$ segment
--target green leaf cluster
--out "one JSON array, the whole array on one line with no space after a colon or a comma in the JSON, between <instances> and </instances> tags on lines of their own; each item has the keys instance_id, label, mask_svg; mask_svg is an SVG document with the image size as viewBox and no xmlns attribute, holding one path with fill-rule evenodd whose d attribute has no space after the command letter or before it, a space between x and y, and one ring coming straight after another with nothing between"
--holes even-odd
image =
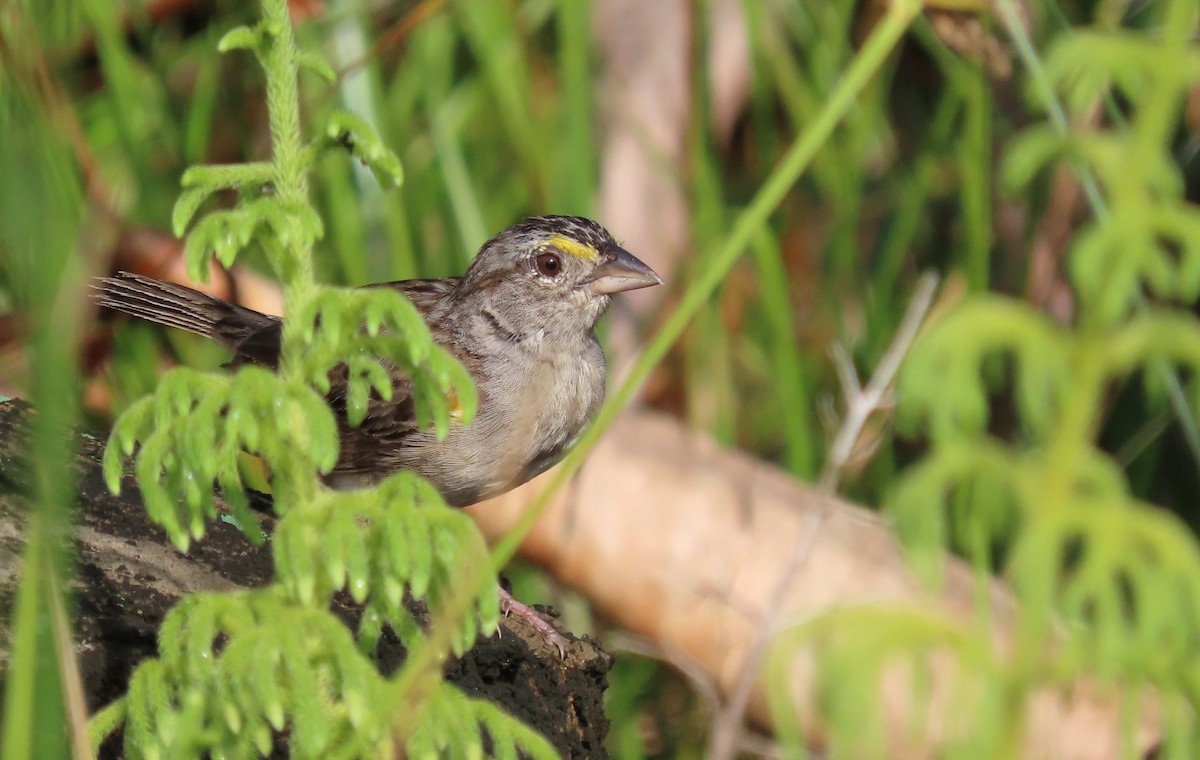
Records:
<instances>
[{"instance_id":1,"label":"green leaf cluster","mask_svg":"<svg viewBox=\"0 0 1200 760\"><path fill-rule=\"evenodd\" d=\"M559 756L539 734L512 719L491 703L466 697L462 692L445 684L439 684L427 700L420 723L413 731L407 749L409 756L423 758L468 758L472 760L485 758L482 739L485 734L493 743L488 757L498 760L516 760L522 756L535 760L559 760Z\"/></svg>"},{"instance_id":2,"label":"green leaf cluster","mask_svg":"<svg viewBox=\"0 0 1200 760\"><path fill-rule=\"evenodd\" d=\"M237 190L238 202L233 208L210 213L196 223L186 238L185 256L190 277L206 280L210 255L227 268L249 244L258 243L275 269L286 280L305 279L312 266L308 259L313 243L324 236L323 222L308 200L306 178L326 151L342 148L367 166L384 186L398 186L404 178L400 160L382 141L367 122L355 114L339 110L329 114L325 125L314 139L302 145L298 135L297 70L306 69L332 82L335 73L321 57L296 50L287 19L269 18L252 27L238 27L225 35L217 47L222 51L251 50L269 71L274 67L279 72L269 90L276 160L217 166L193 166L183 174L182 191L171 214L174 233L182 236L203 204L218 191Z\"/></svg>"},{"instance_id":3,"label":"green leaf cluster","mask_svg":"<svg viewBox=\"0 0 1200 760\"><path fill-rule=\"evenodd\" d=\"M411 378L415 414L419 425L434 425L439 436L447 434L451 420L465 424L472 420L477 400L474 385L462 365L433 341L418 311L402 294L388 287L353 290L319 287L294 318L306 344L304 353L297 362L304 379L323 393L329 393L331 376L335 371L347 383L346 412L350 425L360 425L368 410L372 394L386 401L392 398L393 386L389 372L400 369Z\"/></svg>"},{"instance_id":4,"label":"green leaf cluster","mask_svg":"<svg viewBox=\"0 0 1200 760\"><path fill-rule=\"evenodd\" d=\"M284 514L273 535L273 556L282 587L304 607L327 607L334 592L345 589L356 602L366 605L358 633L364 651L372 652L384 624L392 628L409 648L420 644L420 626L405 603L405 595L426 600L432 608L447 596L464 564L486 562L487 548L471 520L458 511L447 509L436 491L420 477L405 471L386 478L377 488L377 498L363 499L358 492L320 492L304 511ZM491 585L473 600L471 613L459 621L451 646L457 656L469 649L479 635L495 630L499 615L499 601L495 587Z\"/></svg>"},{"instance_id":5,"label":"green leaf cluster","mask_svg":"<svg viewBox=\"0 0 1200 760\"><path fill-rule=\"evenodd\" d=\"M241 475L241 453L246 452L260 456L270 469L282 507L295 499L294 486L311 479L314 472L329 472L337 460L337 425L328 404L311 388L287 382L267 369L247 366L229 378L178 367L164 376L155 394L136 402L121 416L111 435L104 462L106 479L111 490L119 492L124 457L136 453L135 471L150 517L165 528L181 552L205 533L205 521L216 517L213 483L219 484L238 521L253 540L258 536Z\"/></svg>"},{"instance_id":6,"label":"green leaf cluster","mask_svg":"<svg viewBox=\"0 0 1200 760\"><path fill-rule=\"evenodd\" d=\"M215 194L230 190L238 191L238 203L234 208L212 212L198 221L186 236L185 255L190 277L206 280L210 255L227 267L252 243L259 243L276 269L286 271L287 251L302 250L324 236L324 225L315 210L307 203L287 202L274 194L277 166L266 161L241 164L191 167L183 174L181 193L171 214L174 234L183 235L199 209ZM350 112L336 111L328 117L327 126L319 137L304 147L297 162L306 173L330 150L343 149L369 167L384 186L400 186L403 174L398 157L382 143L365 121Z\"/></svg>"},{"instance_id":7,"label":"green leaf cluster","mask_svg":"<svg viewBox=\"0 0 1200 760\"><path fill-rule=\"evenodd\" d=\"M1139 309L1146 291L1159 298L1193 302L1200 294L1200 215L1185 199L1183 177L1168 148L1171 131L1183 103L1177 97L1200 77L1200 53L1181 44L1165 44L1146 35L1091 31L1070 35L1057 43L1046 59L1045 77L1075 114L1089 104L1117 98L1128 104L1129 120L1124 129L1062 132L1048 123L1030 129L1010 147L1004 180L1015 189L1027 185L1049 164L1062 158L1096 177L1107 200L1107 208L1097 208L1098 219L1074 241L1069 271L1078 295L1083 324L1111 325ZM1164 31L1189 28L1191 21L1172 3L1163 19Z\"/></svg>"},{"instance_id":8,"label":"green leaf cluster","mask_svg":"<svg viewBox=\"0 0 1200 760\"><path fill-rule=\"evenodd\" d=\"M818 709L830 732L832 757L885 757L898 746L888 734L888 717L879 694L879 678L889 679L894 694L905 694L904 704L913 706L907 718L915 746L923 742L923 727L947 714L969 716L979 725L997 724L1005 706L988 682L1001 678L996 661L989 657L987 643L955 622L929 615L926 610L892 604L845 607L786 631L774 648L766 671L791 674L797 648L819 651L816 691ZM771 705L779 739L789 757L804 757L808 741L797 723L793 697L786 690L789 678L772 678ZM969 738L953 737L940 748L939 758L1004 757L1005 736L980 730ZM934 676L952 667L967 675L957 680L949 692L934 694L932 687Z\"/></svg>"},{"instance_id":9,"label":"green leaf cluster","mask_svg":"<svg viewBox=\"0 0 1200 760\"><path fill-rule=\"evenodd\" d=\"M292 753L301 757L357 757L374 755L391 744L386 721L376 707L383 699L385 683L371 663L357 652L351 633L340 621L323 611L294 604L275 587L247 592L191 595L182 601L167 615L159 634L160 656L140 666L131 681L127 698L126 747L135 757L197 757L216 750L237 758L270 754L276 734L287 729Z\"/></svg>"},{"instance_id":10,"label":"green leaf cluster","mask_svg":"<svg viewBox=\"0 0 1200 760\"><path fill-rule=\"evenodd\" d=\"M408 739L400 744L388 717L395 710L405 710L404 695L357 650L350 632L339 620L312 607L297 605L276 587L244 592L190 595L169 613L160 631L160 656L137 669L126 698L126 747L131 757L156 758L202 757L218 751L225 757L267 756L283 733L292 756L315 758L393 757L401 747L412 757L483 757L484 741L492 742L495 758L557 758L543 738L484 700L471 699L449 684L437 683L418 712Z\"/></svg>"}]
</instances>

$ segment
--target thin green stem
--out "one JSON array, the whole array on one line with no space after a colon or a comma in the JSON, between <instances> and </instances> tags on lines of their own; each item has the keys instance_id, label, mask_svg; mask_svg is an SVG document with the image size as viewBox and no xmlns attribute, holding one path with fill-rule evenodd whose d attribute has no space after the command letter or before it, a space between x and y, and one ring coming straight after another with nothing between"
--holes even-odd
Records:
<instances>
[{"instance_id":1,"label":"thin green stem","mask_svg":"<svg viewBox=\"0 0 1200 760\"><path fill-rule=\"evenodd\" d=\"M554 493L577 471L584 458L608 429L682 333L692 318L708 300L801 175L862 91L880 69L922 6L911 0L903 0L893 4L850 65L823 108L794 142L746 209L736 220L728 237L631 369L626 380L601 409L595 422L557 470L556 475L518 522L493 550L493 568L497 570L507 563Z\"/></svg>"},{"instance_id":2,"label":"thin green stem","mask_svg":"<svg viewBox=\"0 0 1200 760\"><path fill-rule=\"evenodd\" d=\"M559 65L562 79L564 132L567 155L573 156L576 160L560 162L557 168L557 192L555 196L562 205L557 213L591 214L595 167L588 157L593 154L594 139L592 133L592 68L590 60L591 44L589 2L564 2L559 4L555 19L561 42L559 46Z\"/></svg>"},{"instance_id":3,"label":"thin green stem","mask_svg":"<svg viewBox=\"0 0 1200 760\"><path fill-rule=\"evenodd\" d=\"M42 549L47 542L44 519L36 512L30 519L23 562L24 572L16 595L10 644L12 656L6 675L2 718L3 736L0 740L0 753L6 758L32 758L36 744L34 733L37 725L34 718L38 687L38 628L40 601L41 572L47 566L42 557Z\"/></svg>"},{"instance_id":4,"label":"thin green stem","mask_svg":"<svg viewBox=\"0 0 1200 760\"><path fill-rule=\"evenodd\" d=\"M974 292L986 291L989 279L993 226L991 214L993 193L991 168L993 139L991 127L994 117L987 73L982 65L965 65L962 77L957 78L963 94L963 133L958 156L962 181L960 194L965 236L966 272L969 285Z\"/></svg>"},{"instance_id":5,"label":"thin green stem","mask_svg":"<svg viewBox=\"0 0 1200 760\"><path fill-rule=\"evenodd\" d=\"M1062 414L1049 439L1042 477L1042 486L1035 491L1041 495L1040 509L1050 510L1060 508L1074 501L1073 494L1079 483L1081 455L1091 449L1098 422L1101 396L1108 385L1104 358L1107 352L1108 336L1101 333L1079 335L1073 351L1071 370L1073 392L1066 396Z\"/></svg>"},{"instance_id":6,"label":"thin green stem","mask_svg":"<svg viewBox=\"0 0 1200 760\"><path fill-rule=\"evenodd\" d=\"M396 682L392 697L398 704L422 693L446 655L456 622L469 612L472 598L488 583L494 582L495 575L514 555L517 548L556 493L579 468L587 454L598 442L697 312L705 304L787 194L861 92L879 70L922 7L913 0L896 1L872 33L817 116L797 138L749 206L737 219L731 232L677 308L635 364L625 382L605 404L594 423L516 523L492 550L490 572L481 565L467 570L457 590L433 616L435 623L425 644L414 652ZM404 725L413 725L414 717L404 718ZM404 726L396 726L402 738Z\"/></svg>"},{"instance_id":7,"label":"thin green stem","mask_svg":"<svg viewBox=\"0 0 1200 760\"><path fill-rule=\"evenodd\" d=\"M1056 543L1062 529L1057 526L1069 505L1075 501L1083 464L1081 459L1092 447L1098 423L1101 398L1107 385L1105 362L1107 338L1102 331L1079 335L1071 356L1072 393L1067 395L1061 417L1052 434L1032 492L1038 494L1038 529L1026 531L1013 556L1014 582L1022 602L1012 667L1014 694L1024 695L1039 680L1048 621L1052 618L1057 574L1045 572L1043 562L1058 555L1060 548ZM1025 717L1016 710L1008 718L1010 725L1020 726Z\"/></svg>"},{"instance_id":8,"label":"thin green stem","mask_svg":"<svg viewBox=\"0 0 1200 760\"><path fill-rule=\"evenodd\" d=\"M273 143L273 158L276 169L276 191L280 199L286 203L306 203L308 199L307 174L306 168L301 160L302 148L298 87L297 49L286 0L263 0L264 19L271 33L271 40L264 58L270 126Z\"/></svg>"},{"instance_id":9,"label":"thin green stem","mask_svg":"<svg viewBox=\"0 0 1200 760\"><path fill-rule=\"evenodd\" d=\"M803 400L811 397L812 382L806 375L796 339L796 333L788 291L788 275L780 256L777 239L763 230L757 237L752 249L759 272L759 283L764 317L770 329L770 350L773 360L772 372L779 408L789 410L782 417L782 426L785 433L785 450L784 461L791 472L803 478L812 478L816 472L816 447L812 432L814 428L811 411Z\"/></svg>"},{"instance_id":10,"label":"thin green stem","mask_svg":"<svg viewBox=\"0 0 1200 760\"><path fill-rule=\"evenodd\" d=\"M307 166L304 160L299 106L297 48L286 0L263 0L264 20L271 32L271 39L263 60L266 72L267 98L272 145L272 159L275 170L275 193L285 207L298 208L309 204ZM301 235L293 239L301 241L296 250L282 250L278 252L288 264L284 274L289 306L298 310L308 298L314 282L312 263L312 241ZM295 337L289 338L289 331L285 325L283 339L283 360L286 366L291 348L288 343L299 344Z\"/></svg>"},{"instance_id":11,"label":"thin green stem","mask_svg":"<svg viewBox=\"0 0 1200 760\"><path fill-rule=\"evenodd\" d=\"M268 107L277 198L288 208L301 208L309 204L307 166L304 160L299 106L297 48L286 0L263 0L264 22L271 38L262 59L266 74ZM288 250L280 243L274 252L284 284L285 301L293 312L302 311L314 293L315 285L312 261L312 240L301 235L292 237L296 250ZM302 382L299 353L304 349L303 326L296 320L285 320L281 338L281 374L291 382Z\"/></svg>"}]
</instances>

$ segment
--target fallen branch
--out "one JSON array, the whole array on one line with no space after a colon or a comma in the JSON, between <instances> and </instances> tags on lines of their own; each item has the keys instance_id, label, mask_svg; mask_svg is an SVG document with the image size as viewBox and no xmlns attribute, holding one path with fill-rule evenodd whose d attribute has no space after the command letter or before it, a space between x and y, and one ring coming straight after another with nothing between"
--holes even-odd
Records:
<instances>
[{"instance_id":1,"label":"fallen branch","mask_svg":"<svg viewBox=\"0 0 1200 760\"><path fill-rule=\"evenodd\" d=\"M763 621L778 620L787 625L814 618L839 607L865 604L922 605L970 627L977 597L971 570L957 559L947 559L945 588L937 594L924 589L911 573L895 538L880 516L823 493L745 455L725 450L666 416L643 412L628 414L613 427L571 485L559 495L524 543L522 553L589 597L596 606L632 632L649 639L673 658L684 658L716 684L724 699L729 698ZM1029 711L1024 747L1028 757L1068 760L1105 760L1119 756L1117 699L1083 682L1060 692L1038 694ZM889 757L933 757L948 727L931 718L929 734L916 741L904 736L913 694L887 678L878 694L889 725ZM827 734L815 708L815 673L811 658L798 657L792 676L798 719L811 745L821 747ZM470 510L489 535L502 535L545 478ZM989 589L995 640L1000 647L1009 636L1016 608L1006 586L994 581ZM759 725L771 725L761 680L748 699L747 715ZM935 668L930 706L950 691L951 671ZM1147 719L1134 739L1143 752L1154 744L1157 728ZM802 564L793 568L797 547L807 546ZM784 594L777 594L782 579L789 579Z\"/></svg>"}]
</instances>

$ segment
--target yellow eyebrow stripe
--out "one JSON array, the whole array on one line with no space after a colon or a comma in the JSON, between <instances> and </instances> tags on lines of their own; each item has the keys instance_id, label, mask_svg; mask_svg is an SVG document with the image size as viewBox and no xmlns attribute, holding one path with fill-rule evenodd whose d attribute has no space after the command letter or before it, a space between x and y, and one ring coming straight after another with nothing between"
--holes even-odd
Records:
<instances>
[{"instance_id":1,"label":"yellow eyebrow stripe","mask_svg":"<svg viewBox=\"0 0 1200 760\"><path fill-rule=\"evenodd\" d=\"M562 235L554 235L549 239L549 243L566 253L589 262L593 262L597 260L599 256L598 252L591 246L578 242Z\"/></svg>"}]
</instances>

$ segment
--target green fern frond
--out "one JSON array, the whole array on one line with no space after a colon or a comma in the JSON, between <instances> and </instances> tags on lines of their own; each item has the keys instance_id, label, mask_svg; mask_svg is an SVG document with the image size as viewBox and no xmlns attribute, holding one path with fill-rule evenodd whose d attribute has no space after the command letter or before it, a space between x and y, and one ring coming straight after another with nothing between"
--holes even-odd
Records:
<instances>
[{"instance_id":1,"label":"green fern frond","mask_svg":"<svg viewBox=\"0 0 1200 760\"><path fill-rule=\"evenodd\" d=\"M370 491L340 492L323 491L305 509L288 512L278 523L272 543L278 575L302 605L325 607L334 592L345 589L375 617L374 626L384 622L398 632L414 633L419 630L404 602L406 590L415 598L436 601L448 595L462 567L486 560L487 548L468 516L446 508L439 494L421 478L409 472L399 472ZM453 650L460 654L472 645L479 634L494 631L499 619L499 600L494 586L488 585L472 604L473 613L462 621Z\"/></svg>"},{"instance_id":2,"label":"green fern frond","mask_svg":"<svg viewBox=\"0 0 1200 760\"><path fill-rule=\"evenodd\" d=\"M293 757L326 758L335 752L366 758L388 743L388 714L383 708L386 683L368 659L359 656L348 629L328 611L293 605L272 588L234 594L193 595L168 613L160 637L160 657L142 664L131 681L126 749L131 756L181 757L213 753L269 753L275 737L285 731Z\"/></svg>"},{"instance_id":3,"label":"green fern frond","mask_svg":"<svg viewBox=\"0 0 1200 760\"><path fill-rule=\"evenodd\" d=\"M1178 519L1149 505L1110 497L1083 500L1044 516L1016 547L1010 572L1018 590L1034 597L1049 592L1055 596L1054 606L1067 624L1070 652L1061 662L1074 664L1071 672L1059 675L1064 679L1089 673L1110 679L1171 685L1196 665L1195 653L1200 645L1200 545ZM1047 552L1057 573L1046 574Z\"/></svg>"},{"instance_id":4,"label":"green fern frond","mask_svg":"<svg viewBox=\"0 0 1200 760\"><path fill-rule=\"evenodd\" d=\"M1066 93L1066 104L1072 112L1081 112L1114 89L1137 106L1147 99L1156 99L1161 96L1154 91L1154 86L1166 79L1173 79L1172 86L1200 79L1200 52L1161 44L1150 36L1081 30L1076 33L1062 36L1051 49L1045 60L1046 74L1055 87Z\"/></svg>"},{"instance_id":5,"label":"green fern frond","mask_svg":"<svg viewBox=\"0 0 1200 760\"><path fill-rule=\"evenodd\" d=\"M166 529L175 545L185 552L191 540L204 536L206 520L216 517L213 483L219 484L227 495L237 521L251 541L260 541L256 520L249 511L239 469L239 457L244 450L262 458L271 470L282 510L288 503L287 481L300 482L301 473L328 472L337 460L337 429L333 414L322 398L309 388L297 387L265 369L249 366L240 368L232 377L205 374L181 367L170 372L164 378L155 394L137 403L115 426L104 462L109 487L119 488L121 458L112 452L131 452L136 444L135 470L150 517Z\"/></svg>"},{"instance_id":6,"label":"green fern frond","mask_svg":"<svg viewBox=\"0 0 1200 760\"><path fill-rule=\"evenodd\" d=\"M1194 373L1200 373L1200 319L1189 313L1156 309L1147 312L1133 319L1113 332L1112 338L1106 342L1105 360L1111 379L1120 379L1157 360L1164 360Z\"/></svg>"},{"instance_id":7,"label":"green fern frond","mask_svg":"<svg viewBox=\"0 0 1200 760\"><path fill-rule=\"evenodd\" d=\"M409 757L433 760L437 758L484 758L484 741L490 741L490 756L501 760L523 756L536 760L556 760L560 757L545 739L488 702L467 697L461 691L445 684L439 684L430 696L405 748Z\"/></svg>"},{"instance_id":8,"label":"green fern frond","mask_svg":"<svg viewBox=\"0 0 1200 760\"><path fill-rule=\"evenodd\" d=\"M397 187L403 183L403 171L401 162L394 152L384 144L371 126L359 116L347 111L338 111L331 116L325 130L323 141L323 145L342 147L371 170L383 187Z\"/></svg>"},{"instance_id":9,"label":"green fern frond","mask_svg":"<svg viewBox=\"0 0 1200 760\"><path fill-rule=\"evenodd\" d=\"M340 365L345 366L347 420L357 426L365 417L372 392L384 400L392 398L391 370L399 369L412 379L414 410L419 425L433 424L441 437L447 433L451 422L470 424L477 404L473 381L459 362L433 340L418 310L398 291L385 287L361 289L320 288L295 317L308 344L300 364L304 377L323 393L330 389L330 372Z\"/></svg>"},{"instance_id":10,"label":"green fern frond","mask_svg":"<svg viewBox=\"0 0 1200 760\"><path fill-rule=\"evenodd\" d=\"M911 737L912 747L922 746L934 725L941 738L938 757L959 758L993 757L1004 738L996 730L1003 722L1003 688L991 649L970 626L922 607L887 604L864 604L835 610L781 633L772 647L764 671L768 676L769 705L787 756L803 756L807 749L796 718L796 695L789 693L798 669L815 668L817 688L811 709L837 740L836 757L883 757L905 745L904 737ZM887 703L906 722L889 724L882 719ZM941 688L935 693L931 691L934 672L941 676Z\"/></svg>"},{"instance_id":11,"label":"green fern frond","mask_svg":"<svg viewBox=\"0 0 1200 760\"><path fill-rule=\"evenodd\" d=\"M345 626L328 611L296 606L272 589L236 593L191 596L170 612L160 635L160 657L142 663L133 677L127 701L126 752L132 757L174 757L222 754L237 756L269 754L277 737L286 735L291 755L299 758L370 757L392 752L391 722L393 715L388 682L355 649ZM405 749L411 757L481 757L487 741L494 757L557 758L557 754L543 738L488 702L469 698L456 688L439 682L427 699Z\"/></svg>"},{"instance_id":12,"label":"green fern frond","mask_svg":"<svg viewBox=\"0 0 1200 760\"><path fill-rule=\"evenodd\" d=\"M982 436L990 419L985 372L988 360L996 356L1011 359L1016 373L1016 396L1024 421L1032 435L1039 435L1054 425L1065 395L1069 390L1070 370L1066 357L1067 334L1047 317L1019 303L999 296L983 295L969 300L936 326L914 347L905 372L899 378L898 394L904 401L897 421L908 431L926 427L935 441L944 442Z\"/></svg>"},{"instance_id":13,"label":"green fern frond","mask_svg":"<svg viewBox=\"0 0 1200 760\"><path fill-rule=\"evenodd\" d=\"M1028 480L1014 454L997 441L989 440L969 446L942 446L912 467L890 495L886 508L895 516L898 531L909 551L912 564L925 581L940 586L947 545L958 548L986 568L992 563L991 547L1010 537L1020 520L1020 507L1026 501L1021 489L1028 488ZM969 513L963 513L969 503Z\"/></svg>"},{"instance_id":14,"label":"green fern frond","mask_svg":"<svg viewBox=\"0 0 1200 760\"><path fill-rule=\"evenodd\" d=\"M1052 165L1065 159L1106 192L1073 242L1067 264L1077 316L1063 325L1023 303L994 296L972 296L919 339L897 383L898 419L905 430L928 435L929 453L901 475L888 504L921 577L939 581L947 548L967 555L983 580L994 567L1004 568L1017 597L1019 615L1003 648L952 621L921 620L923 613L889 609L836 611L797 629L767 671L784 670L773 693L782 734L802 751L793 695L784 693L788 667L815 661L820 683L813 711L826 720L834 756L870 756L903 744L904 732L877 710L885 683L898 684L920 706L935 661L952 685L934 708L946 730L937 740L939 757L1010 756L1019 750L1025 716L1035 695L1097 677L1119 686L1129 730L1143 694L1164 705L1167 751L1185 757L1195 747L1200 605L1200 544L1178 519L1132 497L1123 468L1098 444L1110 395L1133 375L1145 374L1147 393L1163 395L1159 369L1172 365L1192 379L1200 372L1200 323L1188 312L1200 289L1200 215L1185 196L1184 174L1172 150L1183 104L1200 75L1193 4L1171 0L1161 7L1152 32L1069 33L1056 40L1038 83L1043 99L1063 95L1070 109L1083 115L1101 101L1119 98L1123 116L1110 126L1089 117L1068 133L1064 122L1029 129L1012 142L1004 167L1007 184L1022 187L1043 179ZM915 738L929 736L919 711L908 712ZM996 408L1011 408L1016 430L993 419ZM988 608L986 588L976 598L984 620L1003 612Z\"/></svg>"}]
</instances>

